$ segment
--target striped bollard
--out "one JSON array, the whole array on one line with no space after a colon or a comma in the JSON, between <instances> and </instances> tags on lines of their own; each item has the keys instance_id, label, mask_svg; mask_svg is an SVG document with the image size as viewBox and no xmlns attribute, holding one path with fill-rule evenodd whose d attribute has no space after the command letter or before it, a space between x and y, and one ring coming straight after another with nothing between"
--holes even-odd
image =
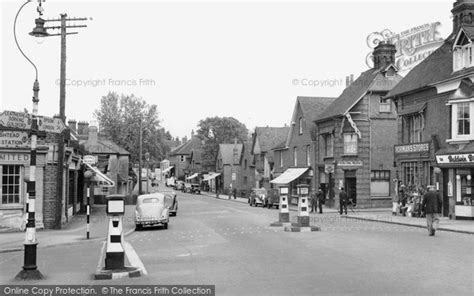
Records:
<instances>
[{"instance_id":1,"label":"striped bollard","mask_svg":"<svg viewBox=\"0 0 474 296\"><path fill-rule=\"evenodd\" d=\"M87 215L86 220L86 232L87 230L86 238L89 239L90 237L90 188L88 184L87 186L87 198L86 215Z\"/></svg>"},{"instance_id":2,"label":"striped bollard","mask_svg":"<svg viewBox=\"0 0 474 296\"><path fill-rule=\"evenodd\" d=\"M309 184L301 184L297 186L298 198L298 206L297 223L292 224L291 226L285 227L285 231L294 232L304 232L319 231L321 228L314 226L310 226L309 215L308 201L309 195Z\"/></svg>"},{"instance_id":3,"label":"striped bollard","mask_svg":"<svg viewBox=\"0 0 474 296\"><path fill-rule=\"evenodd\" d=\"M280 227L283 226L289 226L291 225L289 217L288 196L288 186L286 185L282 185L284 186L279 186L279 196L280 194L279 203L279 221L270 224L270 226Z\"/></svg>"}]
</instances>

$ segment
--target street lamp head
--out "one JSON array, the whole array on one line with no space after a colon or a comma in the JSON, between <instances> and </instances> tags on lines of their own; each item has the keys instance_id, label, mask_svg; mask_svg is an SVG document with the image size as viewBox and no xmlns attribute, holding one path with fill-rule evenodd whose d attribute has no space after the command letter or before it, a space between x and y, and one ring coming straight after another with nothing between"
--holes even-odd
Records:
<instances>
[{"instance_id":1,"label":"street lamp head","mask_svg":"<svg viewBox=\"0 0 474 296\"><path fill-rule=\"evenodd\" d=\"M28 34L35 37L48 37L49 35L49 34L44 26L45 22L45 20L40 17L34 20L36 25L34 29L33 27L33 31Z\"/></svg>"}]
</instances>

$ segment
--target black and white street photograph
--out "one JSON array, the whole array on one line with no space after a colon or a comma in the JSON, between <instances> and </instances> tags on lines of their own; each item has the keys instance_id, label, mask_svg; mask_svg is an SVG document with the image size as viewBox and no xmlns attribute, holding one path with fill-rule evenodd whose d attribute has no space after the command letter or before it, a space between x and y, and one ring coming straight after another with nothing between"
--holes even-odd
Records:
<instances>
[{"instance_id":1,"label":"black and white street photograph","mask_svg":"<svg viewBox=\"0 0 474 296\"><path fill-rule=\"evenodd\" d=\"M474 77L474 0L139 0L0 0L0 296L113 295L129 296L146 295L474 295Z\"/></svg>"}]
</instances>

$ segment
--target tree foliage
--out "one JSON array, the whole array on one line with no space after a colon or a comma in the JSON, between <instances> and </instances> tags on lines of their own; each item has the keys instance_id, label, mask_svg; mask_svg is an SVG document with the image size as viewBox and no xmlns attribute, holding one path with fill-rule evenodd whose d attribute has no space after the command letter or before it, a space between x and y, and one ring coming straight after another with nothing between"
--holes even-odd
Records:
<instances>
[{"instance_id":1,"label":"tree foliage","mask_svg":"<svg viewBox=\"0 0 474 296\"><path fill-rule=\"evenodd\" d=\"M145 100L138 98L133 95L119 95L114 92L110 92L101 98L100 106L94 113L94 117L98 120L100 128L100 133L125 149L131 153L131 163L138 163L139 157L139 144L140 118L142 122L142 145L143 159L146 152L150 153L150 159L156 163L165 158L165 154L170 150L165 141L171 137L170 133L160 126L159 116L157 106L147 104Z\"/></svg>"},{"instance_id":2,"label":"tree foliage","mask_svg":"<svg viewBox=\"0 0 474 296\"><path fill-rule=\"evenodd\" d=\"M197 136L204 140L202 159L202 164L203 168L209 171L215 170L215 165L219 148L219 144L228 143L234 143L235 139L239 142L245 142L248 138L248 130L244 124L232 117L209 117L199 121L198 125Z\"/></svg>"}]
</instances>

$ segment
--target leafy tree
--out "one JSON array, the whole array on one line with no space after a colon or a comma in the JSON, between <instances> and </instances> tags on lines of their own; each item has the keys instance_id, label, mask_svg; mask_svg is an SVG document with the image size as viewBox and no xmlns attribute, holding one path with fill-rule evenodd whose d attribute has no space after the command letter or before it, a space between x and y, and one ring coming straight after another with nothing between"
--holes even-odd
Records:
<instances>
[{"instance_id":1,"label":"leafy tree","mask_svg":"<svg viewBox=\"0 0 474 296\"><path fill-rule=\"evenodd\" d=\"M107 95L102 97L99 108L94 113L94 117L98 120L101 134L108 138L131 153L131 163L138 163L139 157L139 142L140 118L142 122L142 141L143 145L142 150L144 154L149 151L151 162L155 163L164 158L169 149L164 140L171 136L165 129L160 127L160 123L157 106L147 104L145 100L138 98L133 95L119 95L114 92L109 92Z\"/></svg>"},{"instance_id":2,"label":"leafy tree","mask_svg":"<svg viewBox=\"0 0 474 296\"><path fill-rule=\"evenodd\" d=\"M215 165L219 148L219 144L228 143L234 143L235 139L239 142L245 142L248 138L248 130L244 124L232 117L210 117L199 121L198 126L197 136L204 140L202 159L202 165L206 170L211 171L215 170Z\"/></svg>"}]
</instances>

